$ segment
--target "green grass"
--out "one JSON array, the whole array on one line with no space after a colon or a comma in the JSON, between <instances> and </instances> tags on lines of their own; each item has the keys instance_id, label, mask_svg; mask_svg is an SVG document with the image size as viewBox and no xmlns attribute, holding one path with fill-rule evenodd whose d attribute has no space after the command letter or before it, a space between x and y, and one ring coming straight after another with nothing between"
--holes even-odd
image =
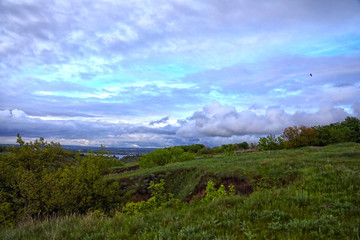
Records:
<instances>
[{"instance_id":1,"label":"green grass","mask_svg":"<svg viewBox=\"0 0 360 240\"><path fill-rule=\"evenodd\" d=\"M141 189L148 180L156 180L164 178L171 192L181 199L185 199L204 178L220 181L225 176L243 178L252 185L254 192L249 195L240 195L225 198L206 203L197 202L187 205L180 210L172 209L164 209L134 216L120 214L107 216L95 214L80 216L54 217L40 221L26 222L13 229L4 229L0 231L0 239L360 239L360 144L350 143L343 143L320 148L310 147L292 150L268 151L229 156L221 156L178 163L147 169L141 169L116 175L110 175L106 177L108 181L117 181L128 184L129 189Z\"/></svg>"}]
</instances>

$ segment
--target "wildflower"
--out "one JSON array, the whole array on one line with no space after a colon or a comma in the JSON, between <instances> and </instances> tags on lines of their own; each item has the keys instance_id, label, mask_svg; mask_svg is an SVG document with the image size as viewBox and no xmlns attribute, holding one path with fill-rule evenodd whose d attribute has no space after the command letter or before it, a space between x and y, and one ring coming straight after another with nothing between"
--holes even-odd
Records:
<instances>
[{"instance_id":1,"label":"wildflower","mask_svg":"<svg viewBox=\"0 0 360 240\"><path fill-rule=\"evenodd\" d=\"M328 210L328 205L325 205L325 209Z\"/></svg>"}]
</instances>

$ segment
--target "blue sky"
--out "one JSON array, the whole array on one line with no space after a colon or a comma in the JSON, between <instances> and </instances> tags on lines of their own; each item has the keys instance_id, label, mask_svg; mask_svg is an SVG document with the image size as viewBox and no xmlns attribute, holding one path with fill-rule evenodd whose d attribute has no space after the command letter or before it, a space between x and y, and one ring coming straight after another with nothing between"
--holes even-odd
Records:
<instances>
[{"instance_id":1,"label":"blue sky","mask_svg":"<svg viewBox=\"0 0 360 240\"><path fill-rule=\"evenodd\" d=\"M88 0L84 1L56 0L1 0L0 5L0 143L15 143L18 132L27 140L43 137L47 140L76 145L100 145L126 147L159 147L199 143L211 146L243 141L256 142L259 137L272 133L280 134L285 127L302 124L309 126L326 124L343 120L347 116L360 117L360 1L356 0L249 1L211 0L207 1L165 0L150 1L146 0Z\"/></svg>"}]
</instances>

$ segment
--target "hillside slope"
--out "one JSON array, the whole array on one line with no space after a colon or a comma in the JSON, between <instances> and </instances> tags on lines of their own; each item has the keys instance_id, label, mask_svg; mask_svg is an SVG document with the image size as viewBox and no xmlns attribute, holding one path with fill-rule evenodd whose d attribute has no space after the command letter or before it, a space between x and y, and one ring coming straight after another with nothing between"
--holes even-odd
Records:
<instances>
[{"instance_id":1,"label":"hillside slope","mask_svg":"<svg viewBox=\"0 0 360 240\"><path fill-rule=\"evenodd\" d=\"M124 193L128 193L129 201L139 201L148 199L151 195L147 188L150 182L165 179L167 190L186 203L181 209L166 208L133 216L121 213L122 205L108 216L99 212L93 212L83 216L71 216L24 223L14 229L1 230L0 239L360 239L360 144L352 143L342 143L324 147L309 147L293 150L269 151L250 153L231 156L218 156L146 169L129 170L118 174L112 174L105 176L108 182L118 181ZM219 186L233 184L237 192L236 196L223 198L207 203L195 200L204 196L206 184L210 179Z\"/></svg>"}]
</instances>

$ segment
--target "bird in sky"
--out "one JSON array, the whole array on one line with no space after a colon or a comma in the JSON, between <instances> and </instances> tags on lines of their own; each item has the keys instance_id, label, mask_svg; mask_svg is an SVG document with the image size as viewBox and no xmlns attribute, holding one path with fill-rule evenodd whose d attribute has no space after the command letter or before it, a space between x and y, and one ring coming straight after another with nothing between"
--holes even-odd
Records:
<instances>
[{"instance_id":1,"label":"bird in sky","mask_svg":"<svg viewBox=\"0 0 360 240\"><path fill-rule=\"evenodd\" d=\"M310 73L311 78L312 77L312 73Z\"/></svg>"}]
</instances>

